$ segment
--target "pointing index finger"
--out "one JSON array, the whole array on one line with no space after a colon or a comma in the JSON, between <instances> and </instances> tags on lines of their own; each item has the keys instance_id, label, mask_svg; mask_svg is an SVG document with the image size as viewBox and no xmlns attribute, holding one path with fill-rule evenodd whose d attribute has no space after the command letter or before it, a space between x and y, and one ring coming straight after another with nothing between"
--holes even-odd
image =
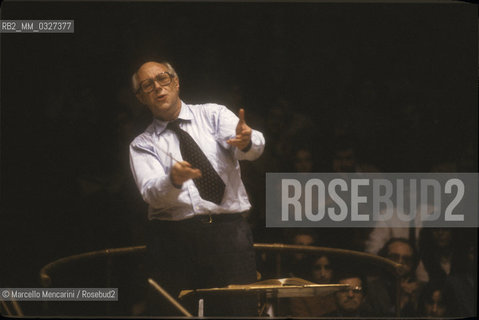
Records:
<instances>
[{"instance_id":1,"label":"pointing index finger","mask_svg":"<svg viewBox=\"0 0 479 320\"><path fill-rule=\"evenodd\" d=\"M239 115L240 122L245 123L244 117L244 113L245 113L243 108L240 108L239 111L238 115Z\"/></svg>"}]
</instances>

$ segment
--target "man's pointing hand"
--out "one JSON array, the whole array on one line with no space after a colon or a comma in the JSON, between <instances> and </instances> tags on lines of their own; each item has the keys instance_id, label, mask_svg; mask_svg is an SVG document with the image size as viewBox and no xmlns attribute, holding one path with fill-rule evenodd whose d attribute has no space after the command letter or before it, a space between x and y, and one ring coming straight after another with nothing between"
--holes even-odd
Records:
<instances>
[{"instance_id":1,"label":"man's pointing hand","mask_svg":"<svg viewBox=\"0 0 479 320\"><path fill-rule=\"evenodd\" d=\"M251 141L251 136L252 130L246 123L244 119L244 115L245 113L244 109L240 108L238 116L239 116L239 120L236 129L236 137L232 139L227 140L227 143L238 148L238 149L243 150L248 149L249 145Z\"/></svg>"}]
</instances>

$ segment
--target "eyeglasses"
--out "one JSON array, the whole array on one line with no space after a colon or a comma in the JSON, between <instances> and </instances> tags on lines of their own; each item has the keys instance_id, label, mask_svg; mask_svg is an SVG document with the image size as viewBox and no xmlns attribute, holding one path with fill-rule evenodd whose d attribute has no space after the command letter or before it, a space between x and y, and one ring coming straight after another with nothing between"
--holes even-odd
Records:
<instances>
[{"instance_id":1,"label":"eyeglasses","mask_svg":"<svg viewBox=\"0 0 479 320\"><path fill-rule=\"evenodd\" d=\"M145 93L149 93L153 91L155 88L155 82L158 82L160 86L168 86L171 82L174 76L168 72L162 72L157 75L153 78L147 79L142 81L136 93L137 93L141 90Z\"/></svg>"},{"instance_id":2,"label":"eyeglasses","mask_svg":"<svg viewBox=\"0 0 479 320\"><path fill-rule=\"evenodd\" d=\"M392 253L387 256L389 259L394 261L395 262L399 263L408 264L408 265L413 263L413 256L408 255L404 255L396 254Z\"/></svg>"},{"instance_id":3,"label":"eyeglasses","mask_svg":"<svg viewBox=\"0 0 479 320\"><path fill-rule=\"evenodd\" d=\"M340 291L343 292L347 292L352 291L354 293L361 293L363 292L363 288L360 286L349 286L351 287L341 289Z\"/></svg>"},{"instance_id":4,"label":"eyeglasses","mask_svg":"<svg viewBox=\"0 0 479 320\"><path fill-rule=\"evenodd\" d=\"M330 265L314 265L313 268L313 270L319 270L323 269L326 270L330 270L332 269Z\"/></svg>"}]
</instances>

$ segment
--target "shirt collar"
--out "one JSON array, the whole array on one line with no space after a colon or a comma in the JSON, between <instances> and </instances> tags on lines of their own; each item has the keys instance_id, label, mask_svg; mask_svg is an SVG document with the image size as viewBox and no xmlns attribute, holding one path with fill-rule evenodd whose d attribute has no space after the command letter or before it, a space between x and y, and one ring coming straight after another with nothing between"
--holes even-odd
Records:
<instances>
[{"instance_id":1,"label":"shirt collar","mask_svg":"<svg viewBox=\"0 0 479 320\"><path fill-rule=\"evenodd\" d=\"M193 119L193 115L189 105L185 104L182 100L181 102L181 107L179 115L178 114L178 119L187 121L191 121ZM159 135L165 130L168 123L168 121L164 121L156 118L153 121L153 126L154 132L158 135Z\"/></svg>"}]
</instances>

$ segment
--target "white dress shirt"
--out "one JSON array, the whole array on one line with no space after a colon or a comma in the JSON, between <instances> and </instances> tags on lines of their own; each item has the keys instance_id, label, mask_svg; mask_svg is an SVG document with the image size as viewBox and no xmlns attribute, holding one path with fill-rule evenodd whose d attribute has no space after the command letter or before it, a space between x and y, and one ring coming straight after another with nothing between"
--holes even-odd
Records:
<instances>
[{"instance_id":1,"label":"white dress shirt","mask_svg":"<svg viewBox=\"0 0 479 320\"><path fill-rule=\"evenodd\" d=\"M248 151L244 152L226 143L227 140L236 137L236 127L239 120L237 116L224 106L214 104L188 105L182 102L178 118L181 119L180 128L189 133L204 153L213 167L226 185L223 199L220 205L214 203L201 198L195 184L191 179L183 183L182 188L176 188L172 183L169 176L171 168L175 162L172 158L182 161L178 137L174 132L166 128L168 122L155 119L149 127L130 144L130 163L134 179L143 198L149 205L148 219L173 220L183 220L200 214L237 213L249 210L251 206L241 179L240 166L238 160L255 160L262 154L265 143L262 133L252 129L251 141L252 145Z\"/></svg>"}]
</instances>

